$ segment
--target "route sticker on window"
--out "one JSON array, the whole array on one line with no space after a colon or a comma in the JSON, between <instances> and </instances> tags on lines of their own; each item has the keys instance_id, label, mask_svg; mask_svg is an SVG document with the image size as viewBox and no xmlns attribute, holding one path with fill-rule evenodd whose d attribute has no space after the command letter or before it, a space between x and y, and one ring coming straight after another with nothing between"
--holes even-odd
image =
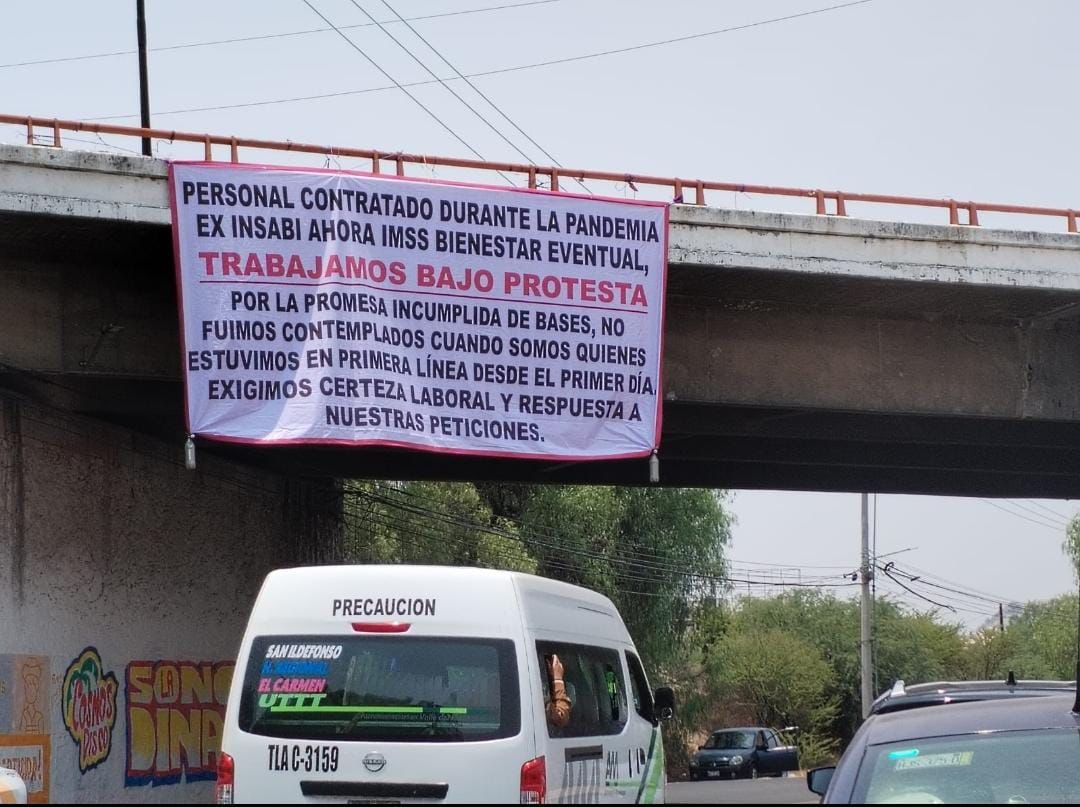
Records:
<instances>
[{"instance_id":1,"label":"route sticker on window","mask_svg":"<svg viewBox=\"0 0 1080 807\"><path fill-rule=\"evenodd\" d=\"M895 771L906 770L970 766L975 752L968 751L960 752L920 755L896 760Z\"/></svg>"}]
</instances>

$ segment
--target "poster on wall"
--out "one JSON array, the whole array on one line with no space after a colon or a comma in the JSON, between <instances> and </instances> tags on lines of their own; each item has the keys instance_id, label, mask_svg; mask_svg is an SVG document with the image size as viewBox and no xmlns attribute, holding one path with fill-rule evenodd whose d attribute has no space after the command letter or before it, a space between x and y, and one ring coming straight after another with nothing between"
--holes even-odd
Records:
<instances>
[{"instance_id":1,"label":"poster on wall","mask_svg":"<svg viewBox=\"0 0 1080 807\"><path fill-rule=\"evenodd\" d=\"M51 750L49 734L51 730L50 710L48 704L48 691L51 679L50 657L37 655L0 654L0 766L16 770L25 782L30 803L48 803L50 792L50 768Z\"/></svg>"},{"instance_id":2,"label":"poster on wall","mask_svg":"<svg viewBox=\"0 0 1080 807\"><path fill-rule=\"evenodd\" d=\"M206 438L264 444L387 445L442 452L543 459L608 459L649 455L659 441L661 418L660 368L667 252L666 204L393 178L341 172L208 163L172 163L170 180L189 433Z\"/></svg>"},{"instance_id":3,"label":"poster on wall","mask_svg":"<svg viewBox=\"0 0 1080 807\"><path fill-rule=\"evenodd\" d=\"M15 769L26 784L28 802L32 804L49 804L50 794L50 737L44 734L5 734L0 736L0 767Z\"/></svg>"},{"instance_id":4,"label":"poster on wall","mask_svg":"<svg viewBox=\"0 0 1080 807\"><path fill-rule=\"evenodd\" d=\"M189 783L216 779L218 754L220 750L226 702L234 668L234 661L202 662L157 660L153 661L133 661L127 665L125 688L127 707L127 743L125 787L172 785L185 781Z\"/></svg>"}]
</instances>

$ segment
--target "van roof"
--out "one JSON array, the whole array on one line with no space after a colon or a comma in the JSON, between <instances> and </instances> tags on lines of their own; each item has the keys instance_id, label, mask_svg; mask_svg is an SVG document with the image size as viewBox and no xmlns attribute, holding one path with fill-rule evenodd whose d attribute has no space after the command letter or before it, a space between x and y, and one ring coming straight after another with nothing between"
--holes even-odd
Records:
<instances>
[{"instance_id":1,"label":"van roof","mask_svg":"<svg viewBox=\"0 0 1080 807\"><path fill-rule=\"evenodd\" d=\"M530 590L541 591L593 600L598 604L615 608L609 598L590 589L528 573L483 568L458 566L392 564L340 564L333 565L305 566L282 568L271 571L266 578L267 582L311 583L316 584L329 580L339 580L346 576L358 576L371 575L383 579L396 576L413 580L434 577L440 580L467 583L472 582L476 583L513 580Z\"/></svg>"},{"instance_id":2,"label":"van roof","mask_svg":"<svg viewBox=\"0 0 1080 807\"><path fill-rule=\"evenodd\" d=\"M271 571L264 581L253 616L261 623L330 616L323 603L324 598L375 596L375 592L402 586L401 596L423 594L453 599L454 605L472 603L478 607L456 615L458 620L474 621L472 616L481 616L482 621L506 622L508 618L520 625L514 609L506 607L515 592L525 618L533 627L587 634L599 632L619 641L630 642L629 635L615 605L606 596L586 588L526 573L468 567L386 564L351 564L285 568Z\"/></svg>"}]
</instances>

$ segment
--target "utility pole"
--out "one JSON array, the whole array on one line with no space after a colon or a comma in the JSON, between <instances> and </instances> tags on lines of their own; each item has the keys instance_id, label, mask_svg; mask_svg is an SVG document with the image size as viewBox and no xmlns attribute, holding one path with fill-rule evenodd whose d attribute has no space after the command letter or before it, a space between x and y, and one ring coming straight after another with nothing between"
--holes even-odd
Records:
<instances>
[{"instance_id":1,"label":"utility pole","mask_svg":"<svg viewBox=\"0 0 1080 807\"><path fill-rule=\"evenodd\" d=\"M141 126L146 129L150 129L150 118L147 49L145 10L145 0L137 0L137 31L139 62ZM150 137L142 137L142 152L144 156L153 156Z\"/></svg>"},{"instance_id":2,"label":"utility pole","mask_svg":"<svg viewBox=\"0 0 1080 807\"><path fill-rule=\"evenodd\" d=\"M861 541L861 566L860 570L861 584L861 630L860 643L862 715L864 719L868 717L873 700L872 682L873 678L871 617L871 592L870 585L873 578L873 571L870 567L869 534L868 494L863 493L861 497L862 522Z\"/></svg>"}]
</instances>

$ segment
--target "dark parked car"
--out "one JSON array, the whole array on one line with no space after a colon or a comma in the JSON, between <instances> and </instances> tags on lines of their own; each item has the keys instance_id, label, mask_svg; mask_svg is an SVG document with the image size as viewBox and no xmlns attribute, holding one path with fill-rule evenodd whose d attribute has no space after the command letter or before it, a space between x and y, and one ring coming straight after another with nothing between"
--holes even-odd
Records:
<instances>
[{"instance_id":1,"label":"dark parked car","mask_svg":"<svg viewBox=\"0 0 1080 807\"><path fill-rule=\"evenodd\" d=\"M772 729L759 727L744 727L717 730L713 732L704 745L700 746L690 761L689 775L692 780L711 778L756 778L760 775L778 776L787 771L796 770L798 766L798 756L796 747L784 744L777 732Z\"/></svg>"},{"instance_id":2,"label":"dark parked car","mask_svg":"<svg viewBox=\"0 0 1080 807\"><path fill-rule=\"evenodd\" d=\"M1074 713L1075 695L1071 693L1035 697L1001 698L936 705L871 715L858 731L835 768L819 768L810 772L806 783L813 792L824 796L823 803L1080 803L1080 714Z\"/></svg>"}]
</instances>

